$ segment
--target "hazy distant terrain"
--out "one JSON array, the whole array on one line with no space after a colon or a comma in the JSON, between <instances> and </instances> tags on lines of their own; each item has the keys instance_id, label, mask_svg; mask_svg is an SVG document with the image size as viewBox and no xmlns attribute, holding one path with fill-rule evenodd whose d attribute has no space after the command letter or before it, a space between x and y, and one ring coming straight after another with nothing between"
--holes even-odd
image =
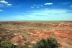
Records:
<instances>
[{"instance_id":1,"label":"hazy distant terrain","mask_svg":"<svg viewBox=\"0 0 72 48\"><path fill-rule=\"evenodd\" d=\"M72 48L72 22L0 22L0 39L7 40L11 41L11 43L19 45L22 45L27 42L29 43L29 46L32 45L43 38L45 39L52 36L56 38L57 40L62 46L61 48Z\"/></svg>"}]
</instances>

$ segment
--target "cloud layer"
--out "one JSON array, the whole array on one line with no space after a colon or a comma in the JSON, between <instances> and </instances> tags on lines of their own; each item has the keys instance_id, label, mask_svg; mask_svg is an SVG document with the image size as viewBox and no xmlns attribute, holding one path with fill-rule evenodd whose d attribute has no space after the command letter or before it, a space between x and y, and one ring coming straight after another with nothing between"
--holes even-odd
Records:
<instances>
[{"instance_id":1,"label":"cloud layer","mask_svg":"<svg viewBox=\"0 0 72 48\"><path fill-rule=\"evenodd\" d=\"M4 11L1 9L4 7L9 7L13 5L8 2L9 1L4 0L0 0L0 12Z\"/></svg>"},{"instance_id":2,"label":"cloud layer","mask_svg":"<svg viewBox=\"0 0 72 48\"><path fill-rule=\"evenodd\" d=\"M48 3L40 4L34 4L30 7L33 8L41 8L47 6L53 5L55 3L49 2Z\"/></svg>"},{"instance_id":3,"label":"cloud layer","mask_svg":"<svg viewBox=\"0 0 72 48\"><path fill-rule=\"evenodd\" d=\"M11 4L5 0L0 0L0 4L6 5L7 6L11 6L13 4Z\"/></svg>"},{"instance_id":4,"label":"cloud layer","mask_svg":"<svg viewBox=\"0 0 72 48\"><path fill-rule=\"evenodd\" d=\"M53 3L51 2L47 3L43 4L45 5L53 5Z\"/></svg>"},{"instance_id":5,"label":"cloud layer","mask_svg":"<svg viewBox=\"0 0 72 48\"><path fill-rule=\"evenodd\" d=\"M50 9L47 9L43 10L36 10L29 13L20 15L12 16L10 17L16 20L18 19L19 20L41 20L50 21L61 20L65 21L66 19L67 21L70 20L72 20L72 19L71 19L72 15L71 16L72 12L68 13L67 11L69 10L63 10L59 9L61 10L57 9L56 10L54 9L55 10ZM9 20L10 20L10 19L9 18Z\"/></svg>"}]
</instances>

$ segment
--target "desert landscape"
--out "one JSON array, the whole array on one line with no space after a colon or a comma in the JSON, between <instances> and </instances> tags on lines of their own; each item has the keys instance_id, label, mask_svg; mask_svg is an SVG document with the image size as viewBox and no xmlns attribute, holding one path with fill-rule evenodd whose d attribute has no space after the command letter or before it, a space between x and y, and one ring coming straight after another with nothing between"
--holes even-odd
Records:
<instances>
[{"instance_id":1,"label":"desert landscape","mask_svg":"<svg viewBox=\"0 0 72 48\"><path fill-rule=\"evenodd\" d=\"M70 21L69 21L65 22L67 21L63 22L60 21L58 22L59 21L55 22L54 21L52 22L48 21L50 22L0 22L0 44L1 42L1 41L5 41L5 40L9 41L13 44L15 45L22 46L26 44L27 46L23 48L32 48L32 44L33 45L37 42L42 39L46 39L50 37L52 37L56 38L56 40L60 43L61 47L59 48L72 48L72 22ZM0 47L1 48L1 45Z\"/></svg>"}]
</instances>

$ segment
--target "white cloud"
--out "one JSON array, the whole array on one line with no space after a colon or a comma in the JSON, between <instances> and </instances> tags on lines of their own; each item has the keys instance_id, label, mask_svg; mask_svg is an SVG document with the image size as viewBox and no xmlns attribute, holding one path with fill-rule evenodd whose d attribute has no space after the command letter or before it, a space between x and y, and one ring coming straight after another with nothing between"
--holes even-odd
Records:
<instances>
[{"instance_id":1,"label":"white cloud","mask_svg":"<svg viewBox=\"0 0 72 48\"><path fill-rule=\"evenodd\" d=\"M0 3L8 4L8 2L4 0L0 0Z\"/></svg>"},{"instance_id":2,"label":"white cloud","mask_svg":"<svg viewBox=\"0 0 72 48\"><path fill-rule=\"evenodd\" d=\"M9 7L13 5L8 2L9 1L4 0L0 0L0 12L4 11L2 9L2 7Z\"/></svg>"},{"instance_id":3,"label":"white cloud","mask_svg":"<svg viewBox=\"0 0 72 48\"><path fill-rule=\"evenodd\" d=\"M51 3L46 3L43 5L53 5L53 3L49 2Z\"/></svg>"},{"instance_id":4,"label":"white cloud","mask_svg":"<svg viewBox=\"0 0 72 48\"><path fill-rule=\"evenodd\" d=\"M42 4L34 4L30 7L33 8L41 8L45 6Z\"/></svg>"},{"instance_id":5,"label":"white cloud","mask_svg":"<svg viewBox=\"0 0 72 48\"><path fill-rule=\"evenodd\" d=\"M35 4L30 7L32 8L40 8L40 5Z\"/></svg>"},{"instance_id":6,"label":"white cloud","mask_svg":"<svg viewBox=\"0 0 72 48\"><path fill-rule=\"evenodd\" d=\"M11 6L13 5L8 2L9 1L4 0L0 0L0 5L5 6Z\"/></svg>"},{"instance_id":7,"label":"white cloud","mask_svg":"<svg viewBox=\"0 0 72 48\"><path fill-rule=\"evenodd\" d=\"M12 6L12 4L7 4L7 6Z\"/></svg>"}]
</instances>

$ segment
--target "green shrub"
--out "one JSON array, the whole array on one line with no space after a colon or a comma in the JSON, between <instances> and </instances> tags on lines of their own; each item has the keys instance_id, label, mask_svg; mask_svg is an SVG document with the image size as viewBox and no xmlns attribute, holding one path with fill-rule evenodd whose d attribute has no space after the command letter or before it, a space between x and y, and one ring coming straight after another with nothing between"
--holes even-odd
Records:
<instances>
[{"instance_id":1,"label":"green shrub","mask_svg":"<svg viewBox=\"0 0 72 48\"><path fill-rule=\"evenodd\" d=\"M1 41L0 43L0 47L3 48L15 48L17 47L8 41Z\"/></svg>"},{"instance_id":2,"label":"green shrub","mask_svg":"<svg viewBox=\"0 0 72 48\"><path fill-rule=\"evenodd\" d=\"M36 48L58 48L60 44L59 44L55 38L48 38L50 39L45 39L47 40L43 39L36 43L33 47Z\"/></svg>"}]
</instances>

